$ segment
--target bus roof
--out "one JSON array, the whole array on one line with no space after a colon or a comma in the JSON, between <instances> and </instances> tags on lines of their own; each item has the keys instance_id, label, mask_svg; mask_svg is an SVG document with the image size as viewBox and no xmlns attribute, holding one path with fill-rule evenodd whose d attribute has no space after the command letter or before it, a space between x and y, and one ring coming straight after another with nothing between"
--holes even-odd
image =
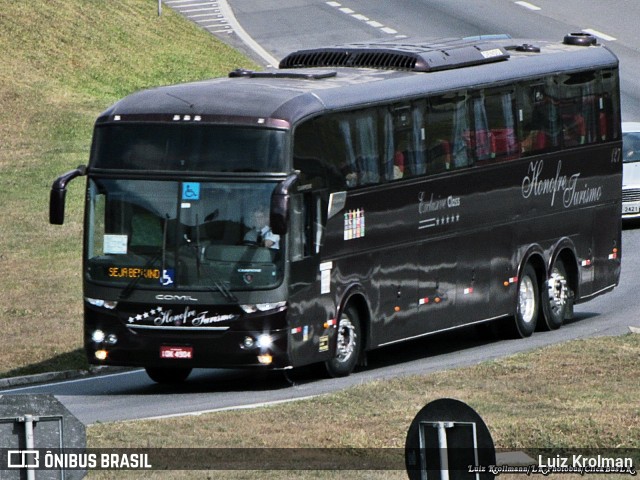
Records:
<instances>
[{"instance_id":1,"label":"bus roof","mask_svg":"<svg viewBox=\"0 0 640 480\"><path fill-rule=\"evenodd\" d=\"M258 72L239 70L231 73L228 77L155 88L134 93L113 105L100 116L98 123L114 121L193 121L248 124L289 127L307 117L328 111L402 100L469 88L478 88L511 83L520 79L534 78L556 73L616 67L619 61L609 49L597 44L593 36L585 43L583 34L576 34L576 41L554 42L535 40L516 40L497 35L497 39L476 38L412 43L358 44L297 52L285 58L280 65L291 67ZM344 66L347 62L326 59L354 56L354 52L367 54L362 62L354 62L356 66ZM400 65L385 63L384 53L398 54ZM411 68L407 55L416 57L415 63L422 69Z\"/></svg>"}]
</instances>

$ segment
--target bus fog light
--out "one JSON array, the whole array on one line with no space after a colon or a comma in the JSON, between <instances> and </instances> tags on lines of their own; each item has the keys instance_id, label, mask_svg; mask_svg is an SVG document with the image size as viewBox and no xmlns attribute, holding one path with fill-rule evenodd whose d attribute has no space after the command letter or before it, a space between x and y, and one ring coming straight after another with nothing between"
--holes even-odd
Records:
<instances>
[{"instance_id":1,"label":"bus fog light","mask_svg":"<svg viewBox=\"0 0 640 480\"><path fill-rule=\"evenodd\" d=\"M106 359L108 354L106 350L97 350L95 353L95 358L99 360L104 360Z\"/></svg>"},{"instance_id":2,"label":"bus fog light","mask_svg":"<svg viewBox=\"0 0 640 480\"><path fill-rule=\"evenodd\" d=\"M98 329L93 332L91 337L93 342L98 343L102 343L105 339L105 333L101 330Z\"/></svg>"},{"instance_id":3,"label":"bus fog light","mask_svg":"<svg viewBox=\"0 0 640 480\"><path fill-rule=\"evenodd\" d=\"M114 345L116 344L118 340L116 335L114 334L111 334L107 335L104 341L106 344L110 345Z\"/></svg>"},{"instance_id":4,"label":"bus fog light","mask_svg":"<svg viewBox=\"0 0 640 480\"><path fill-rule=\"evenodd\" d=\"M244 338L243 343L243 347L248 349L253 347L254 345L254 340L252 337L248 336Z\"/></svg>"},{"instance_id":5,"label":"bus fog light","mask_svg":"<svg viewBox=\"0 0 640 480\"><path fill-rule=\"evenodd\" d=\"M268 354L262 354L257 357L260 364L264 365L268 365L272 363L273 359L272 355Z\"/></svg>"},{"instance_id":6,"label":"bus fog light","mask_svg":"<svg viewBox=\"0 0 640 480\"><path fill-rule=\"evenodd\" d=\"M256 346L262 349L269 349L273 344L273 340L271 336L267 334L263 334L259 335L256 342Z\"/></svg>"}]
</instances>

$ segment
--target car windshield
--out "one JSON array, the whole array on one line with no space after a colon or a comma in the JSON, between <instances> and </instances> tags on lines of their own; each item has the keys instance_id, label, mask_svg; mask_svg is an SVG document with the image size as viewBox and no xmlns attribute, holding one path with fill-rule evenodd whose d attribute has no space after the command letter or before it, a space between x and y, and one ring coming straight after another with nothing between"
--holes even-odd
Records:
<instances>
[{"instance_id":1,"label":"car windshield","mask_svg":"<svg viewBox=\"0 0 640 480\"><path fill-rule=\"evenodd\" d=\"M126 290L125 297L135 288L186 289L202 289L219 291L229 297L230 291L274 288L282 279L284 240L270 231L268 207L275 182L188 182L112 179L93 179L89 180L87 225L86 274L90 281L121 287Z\"/></svg>"},{"instance_id":2,"label":"car windshield","mask_svg":"<svg viewBox=\"0 0 640 480\"><path fill-rule=\"evenodd\" d=\"M625 163L636 162L640 161L640 132L628 132L623 134L623 162Z\"/></svg>"}]
</instances>

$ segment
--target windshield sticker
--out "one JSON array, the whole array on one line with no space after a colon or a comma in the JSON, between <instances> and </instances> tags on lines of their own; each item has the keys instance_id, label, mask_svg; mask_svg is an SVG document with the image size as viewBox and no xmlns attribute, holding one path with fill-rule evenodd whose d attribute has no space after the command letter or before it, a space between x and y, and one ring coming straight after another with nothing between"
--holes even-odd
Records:
<instances>
[{"instance_id":1,"label":"windshield sticker","mask_svg":"<svg viewBox=\"0 0 640 480\"><path fill-rule=\"evenodd\" d=\"M194 182L183 183L182 194L182 201L192 201L200 199L200 183Z\"/></svg>"},{"instance_id":2,"label":"windshield sticker","mask_svg":"<svg viewBox=\"0 0 640 480\"><path fill-rule=\"evenodd\" d=\"M354 210L350 210L344 214L344 240L350 240L365 237L365 214L364 209L356 209Z\"/></svg>"},{"instance_id":3,"label":"windshield sticker","mask_svg":"<svg viewBox=\"0 0 640 480\"><path fill-rule=\"evenodd\" d=\"M173 286L175 277L175 273L174 269L165 269L164 268L162 277L160 280L161 285L164 286Z\"/></svg>"},{"instance_id":4,"label":"windshield sticker","mask_svg":"<svg viewBox=\"0 0 640 480\"><path fill-rule=\"evenodd\" d=\"M105 234L104 237L104 245L103 243L104 254L127 254L128 235Z\"/></svg>"},{"instance_id":5,"label":"windshield sticker","mask_svg":"<svg viewBox=\"0 0 640 480\"><path fill-rule=\"evenodd\" d=\"M321 275L321 294L325 294L330 293L330 286L331 276L332 262L323 262L319 267Z\"/></svg>"}]
</instances>

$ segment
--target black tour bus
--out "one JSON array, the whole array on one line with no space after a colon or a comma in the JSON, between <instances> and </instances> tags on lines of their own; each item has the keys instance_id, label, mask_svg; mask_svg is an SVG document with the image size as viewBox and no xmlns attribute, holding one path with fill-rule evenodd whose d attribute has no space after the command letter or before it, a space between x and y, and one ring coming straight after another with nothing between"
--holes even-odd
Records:
<instances>
[{"instance_id":1,"label":"black tour bus","mask_svg":"<svg viewBox=\"0 0 640 480\"><path fill-rule=\"evenodd\" d=\"M278 69L259 71L236 70L224 78L139 91L114 104L97 118L89 163L59 177L51 188L50 223L63 224L66 186L75 176L87 176L83 268L85 349L91 364L143 366L155 382L184 381L193 367L248 367L282 369L323 362L332 376L348 375L370 349L459 327L493 321L520 337L529 337L536 328L557 329L572 315L574 305L611 290L618 284L621 258L621 151L618 62L613 53L588 34L570 34L558 42L513 40L504 35L412 43L356 44L295 52L283 59Z\"/></svg>"}]
</instances>

